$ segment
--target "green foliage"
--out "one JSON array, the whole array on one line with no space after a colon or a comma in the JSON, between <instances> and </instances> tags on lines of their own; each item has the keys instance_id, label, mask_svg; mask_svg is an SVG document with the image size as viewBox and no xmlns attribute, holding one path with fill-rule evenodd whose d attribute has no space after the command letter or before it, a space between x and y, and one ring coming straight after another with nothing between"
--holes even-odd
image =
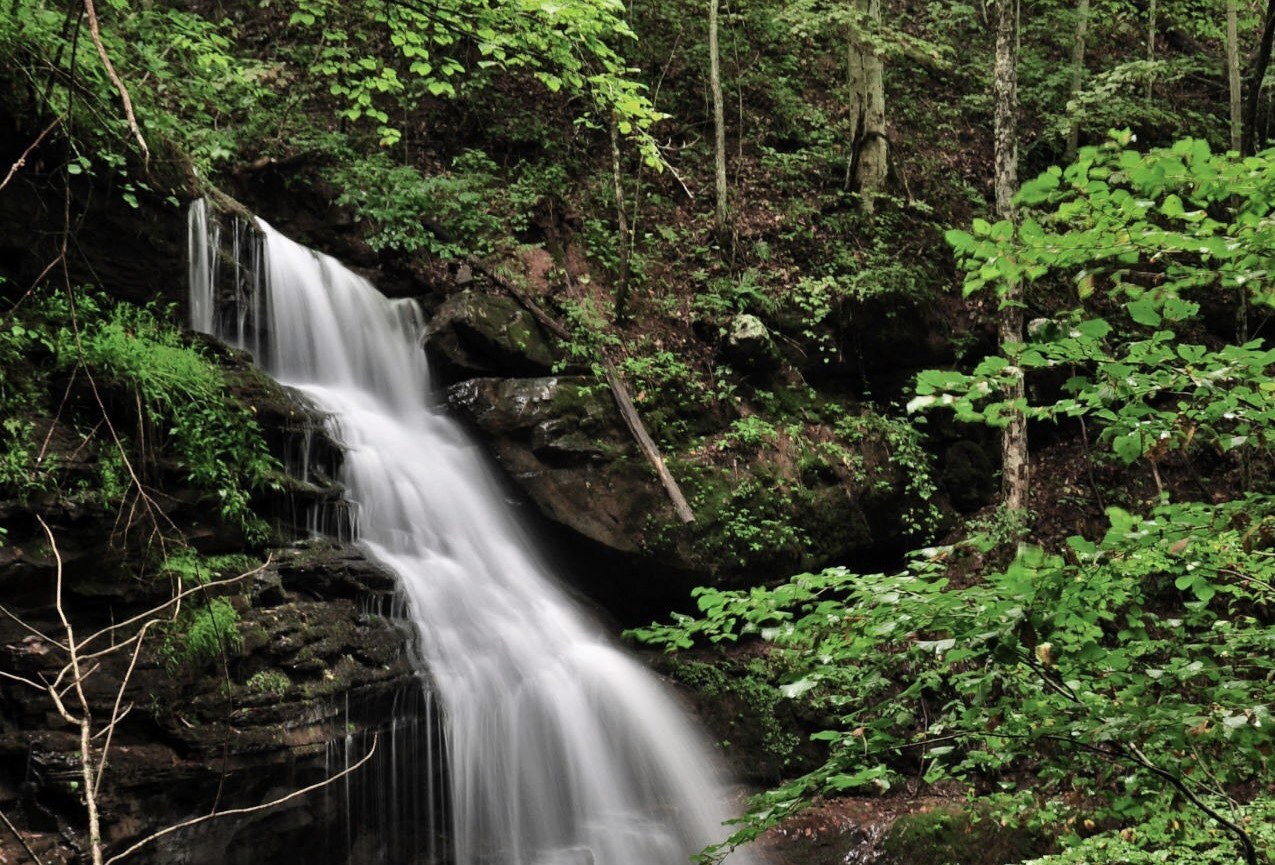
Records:
<instances>
[{"instance_id":1,"label":"green foliage","mask_svg":"<svg viewBox=\"0 0 1275 865\"><path fill-rule=\"evenodd\" d=\"M1151 814L1136 830L1105 831L1086 837L1071 836L1069 846L1061 853L1030 860L1022 865L1158 865L1169 862L1178 865L1229 865L1237 861L1234 845L1225 833L1202 821L1183 818L1178 812ZM1235 806L1229 814L1249 831L1258 851L1259 861L1265 865L1273 861L1271 851L1275 851L1275 799L1265 795L1246 805Z\"/></svg>"},{"instance_id":2,"label":"green foliage","mask_svg":"<svg viewBox=\"0 0 1275 865\"><path fill-rule=\"evenodd\" d=\"M1275 297L1265 276L1274 264L1275 231L1268 216L1275 196L1274 150L1246 159L1216 155L1203 140L1192 139L1144 154L1115 145L1086 149L1066 171L1053 168L1023 186L1019 200L1030 209L1017 231L1010 223L975 220L971 232L952 230L947 235L966 267L965 292L1024 282L1071 287L1060 302L1071 306L1036 327L1029 343L1010 347L1011 357L986 357L972 372L930 371L920 375L911 409L950 406L961 419L1003 426L1012 410L1026 411L1030 417L1084 416L1099 422L1102 442L1125 464L1203 445L1222 453L1241 448L1267 454L1275 440L1275 386L1270 381L1275 355L1261 340L1222 342L1201 339L1197 318L1203 298L1229 293L1239 305L1271 306ZM1019 370L1053 369L1070 371L1060 398L1034 405L1008 403L996 397ZM1094 308L1123 310L1123 315L1098 317Z\"/></svg>"},{"instance_id":3,"label":"green foliage","mask_svg":"<svg viewBox=\"0 0 1275 865\"><path fill-rule=\"evenodd\" d=\"M413 165L399 165L382 152L364 156L344 154L324 175L341 190L337 203L353 206L357 220L368 222L367 242L374 250L407 253L425 252L451 260L463 260L470 255L486 259L513 252L514 239L527 230L536 205L546 196L556 195L566 181L564 169L557 164L520 162L507 174L483 151L470 149L457 154L448 170L428 177Z\"/></svg>"},{"instance_id":4,"label":"green foliage","mask_svg":"<svg viewBox=\"0 0 1275 865\"><path fill-rule=\"evenodd\" d=\"M259 426L249 413L226 404L222 376L198 351L182 344L178 330L162 326L152 311L118 303L77 338L67 329L60 331L59 363L70 368L81 363L117 386L135 392L147 418L157 426L187 470L190 482L215 494L223 518L240 524L251 537L260 539L268 530L250 508L251 491L272 482L279 465L266 446Z\"/></svg>"},{"instance_id":5,"label":"green foliage","mask_svg":"<svg viewBox=\"0 0 1275 865\"><path fill-rule=\"evenodd\" d=\"M160 648L160 653L170 673L174 674L183 669L197 669L219 658L237 653L242 647L243 639L237 627L240 616L231 601L225 598L213 598L186 605L174 628L166 637Z\"/></svg>"},{"instance_id":6,"label":"green foliage","mask_svg":"<svg viewBox=\"0 0 1275 865\"><path fill-rule=\"evenodd\" d=\"M256 61L249 61L234 51L233 30L229 22L215 23L192 12L118 0L97 3L104 46L123 79L134 84L129 90L139 123L153 145L164 139L179 141L196 166L206 172L225 162L256 128L251 120L265 115L272 96L264 82L278 71ZM44 116L72 118L62 127L73 130L73 155L64 168L71 175L90 173L118 183L119 194L130 206L138 206L138 194L152 189L145 181L128 176L126 166L133 139L118 105L119 96L83 26L74 26L66 5L37 0L24 0L0 18L0 58L25 84L22 89L38 101L37 111Z\"/></svg>"},{"instance_id":7,"label":"green foliage","mask_svg":"<svg viewBox=\"0 0 1275 865\"><path fill-rule=\"evenodd\" d=\"M122 431L139 421L148 427L149 450L120 452L120 445L103 434L98 440L96 500L116 507L133 483L125 458L139 470L162 454L176 458L184 467L190 482L216 496L222 517L241 526L252 539L261 539L269 529L251 510L251 492L273 483L279 466L267 448L261 430L251 413L230 404L221 372L198 350L184 343L180 331L164 323L155 310L123 303L113 304L80 290L73 308L65 294L41 295L26 301L0 338L0 407L11 413L3 428L4 459L0 471L0 483L20 495L57 488L61 483L55 459L40 459L28 417L43 417L52 373L80 375L86 369L106 394L123 394L126 399L107 402L118 412L113 423ZM86 429L93 429L98 419L85 418Z\"/></svg>"},{"instance_id":8,"label":"green foliage","mask_svg":"<svg viewBox=\"0 0 1275 865\"><path fill-rule=\"evenodd\" d=\"M293 684L285 672L271 669L259 671L251 676L246 683L246 688L251 692L271 696L277 698L282 697Z\"/></svg>"},{"instance_id":9,"label":"green foliage","mask_svg":"<svg viewBox=\"0 0 1275 865\"><path fill-rule=\"evenodd\" d=\"M603 116L615 116L620 133L633 136L650 164L662 164L649 128L663 116L654 110L614 43L633 38L618 0L528 0L475 4L450 0L422 8L407 4L386 4L373 0L298 0L289 24L310 28L315 34L312 70L327 78L329 92L345 101L340 115L351 121L366 117L377 123L382 146L396 143L402 134L390 117L431 98L455 97L466 83L477 83L492 70L525 70L551 92L566 91L587 95ZM580 122L594 123L585 114Z\"/></svg>"},{"instance_id":10,"label":"green foliage","mask_svg":"<svg viewBox=\"0 0 1275 865\"><path fill-rule=\"evenodd\" d=\"M961 548L921 550L902 573L863 575L840 568L799 576L781 586L744 591L696 590L701 617L676 616L673 624L634 630L634 637L670 648L759 637L786 666L785 695L813 698L837 723L814 738L828 745L828 761L816 771L756 800L751 820L734 840L748 839L815 793L888 787L917 772L929 781L999 777L1002 789L1014 789L1012 770L1029 758L1035 766L1029 792L1040 801L1066 793L1094 818L1128 828L1191 808L1164 779L1172 776L1203 801L1216 803L1229 791L1268 776L1270 709L1275 692L1266 661L1275 645L1275 627L1263 612L1275 601L1275 499L1255 497L1227 505L1167 505L1142 518L1110 508L1111 527L1100 541L1072 538L1066 556L1026 548L1006 569L985 571L974 584L954 586L949 571Z\"/></svg>"}]
</instances>

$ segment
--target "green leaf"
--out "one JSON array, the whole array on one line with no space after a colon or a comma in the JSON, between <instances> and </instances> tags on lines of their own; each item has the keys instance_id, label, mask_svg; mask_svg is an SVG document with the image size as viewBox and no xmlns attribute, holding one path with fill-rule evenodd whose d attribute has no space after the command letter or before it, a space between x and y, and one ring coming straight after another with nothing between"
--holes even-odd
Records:
<instances>
[{"instance_id":1,"label":"green leaf","mask_svg":"<svg viewBox=\"0 0 1275 865\"><path fill-rule=\"evenodd\" d=\"M1152 327L1159 326L1162 320L1153 303L1146 295L1126 305L1131 318L1136 322L1143 325Z\"/></svg>"},{"instance_id":2,"label":"green leaf","mask_svg":"<svg viewBox=\"0 0 1275 865\"><path fill-rule=\"evenodd\" d=\"M1083 321L1076 325L1076 330L1081 334L1096 339L1101 339L1107 336L1112 330L1111 326L1103 319L1092 319Z\"/></svg>"}]
</instances>

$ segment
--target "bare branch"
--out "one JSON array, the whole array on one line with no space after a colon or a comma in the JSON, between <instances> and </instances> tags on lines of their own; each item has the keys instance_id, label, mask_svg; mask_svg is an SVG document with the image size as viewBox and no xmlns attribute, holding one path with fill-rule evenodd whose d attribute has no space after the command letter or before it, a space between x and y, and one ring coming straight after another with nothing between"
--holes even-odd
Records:
<instances>
[{"instance_id":1,"label":"bare branch","mask_svg":"<svg viewBox=\"0 0 1275 865\"><path fill-rule=\"evenodd\" d=\"M1 604L0 606L0 613L6 616L20 626L41 639L52 644L65 651L67 647L55 639L41 632L29 624Z\"/></svg>"},{"instance_id":2,"label":"bare branch","mask_svg":"<svg viewBox=\"0 0 1275 865\"><path fill-rule=\"evenodd\" d=\"M101 781L106 765L108 753L111 745L114 731L119 721L128 713L127 709L121 714L120 707L130 679L135 669L143 644L145 633L152 626L153 622L146 622L135 637L136 643L129 665L118 687L115 702L112 709L110 722L104 729L106 737L99 760L97 771L96 785L92 793L96 796L99 792Z\"/></svg>"},{"instance_id":3,"label":"bare branch","mask_svg":"<svg viewBox=\"0 0 1275 865\"><path fill-rule=\"evenodd\" d=\"M129 92L118 75L102 41L97 17L93 0L84 0L84 6L87 16L92 39L109 77L120 95L129 127L138 143L143 155L144 164L148 165L150 153L137 122Z\"/></svg>"},{"instance_id":4,"label":"bare branch","mask_svg":"<svg viewBox=\"0 0 1275 865\"><path fill-rule=\"evenodd\" d=\"M1 670L0 671L0 677L6 678L20 683L28 685L38 690L43 691L47 690L47 687L32 680Z\"/></svg>"},{"instance_id":5,"label":"bare branch","mask_svg":"<svg viewBox=\"0 0 1275 865\"><path fill-rule=\"evenodd\" d=\"M14 176L25 164L30 155L56 126L62 122L63 118L60 114L53 122L48 125L26 149L10 168L4 179L0 184L0 190L4 189L11 181Z\"/></svg>"},{"instance_id":6,"label":"bare branch","mask_svg":"<svg viewBox=\"0 0 1275 865\"><path fill-rule=\"evenodd\" d=\"M321 781L281 797L259 805L225 810L212 813L167 827L144 838L120 853L113 856L106 860L102 865L112 865L162 837L184 828L205 822L212 819L227 816L254 813L269 809L327 786L359 769L372 758L376 751L379 737L374 733L371 749L357 763Z\"/></svg>"},{"instance_id":7,"label":"bare branch","mask_svg":"<svg viewBox=\"0 0 1275 865\"><path fill-rule=\"evenodd\" d=\"M41 865L41 859L29 845L26 840L14 826L3 812L0 812L0 818L26 851L36 865Z\"/></svg>"},{"instance_id":8,"label":"bare branch","mask_svg":"<svg viewBox=\"0 0 1275 865\"><path fill-rule=\"evenodd\" d=\"M206 582L182 591L164 602L121 622L110 625L96 632L77 644L76 649L82 652L86 646L109 633L156 616L164 609L195 593L211 588L233 584L264 571L272 562L274 556L270 555L260 566L231 578ZM116 644L107 649L84 655L85 659L100 657L116 650L137 638L135 637L121 644Z\"/></svg>"}]
</instances>

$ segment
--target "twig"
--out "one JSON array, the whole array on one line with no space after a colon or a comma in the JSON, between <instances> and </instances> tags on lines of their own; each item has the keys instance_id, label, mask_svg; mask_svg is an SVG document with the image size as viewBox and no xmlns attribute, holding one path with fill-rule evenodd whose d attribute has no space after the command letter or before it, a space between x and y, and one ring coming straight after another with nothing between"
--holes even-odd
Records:
<instances>
[{"instance_id":1,"label":"twig","mask_svg":"<svg viewBox=\"0 0 1275 865\"><path fill-rule=\"evenodd\" d=\"M64 117L60 115L52 121L26 149L10 168L4 179L0 184L0 192L9 184L14 176L25 164L29 156L40 144L43 140L60 123Z\"/></svg>"},{"instance_id":2,"label":"twig","mask_svg":"<svg viewBox=\"0 0 1275 865\"><path fill-rule=\"evenodd\" d=\"M207 589L236 583L263 571L272 563L272 556L268 556L266 561L256 568L236 576L219 580L206 582L182 591L165 602L121 622L104 627L81 641L77 648L82 651L86 646L105 635L143 620L154 617L162 610L197 592ZM106 649L84 655L84 659L94 659L126 646L138 637L135 636L126 641L114 644Z\"/></svg>"},{"instance_id":3,"label":"twig","mask_svg":"<svg viewBox=\"0 0 1275 865\"><path fill-rule=\"evenodd\" d=\"M10 821L4 813L0 810L0 818L23 847L31 858L37 865L41 865L41 859L30 846L26 840Z\"/></svg>"},{"instance_id":4,"label":"twig","mask_svg":"<svg viewBox=\"0 0 1275 865\"><path fill-rule=\"evenodd\" d=\"M1257 852L1251 838L1245 830L1213 809L1196 796L1178 776L1152 763L1133 743L1126 746L1140 765L1169 782L1193 804L1231 832L1238 838L1244 853L1245 861L1250 865L1257 865Z\"/></svg>"},{"instance_id":5,"label":"twig","mask_svg":"<svg viewBox=\"0 0 1275 865\"><path fill-rule=\"evenodd\" d=\"M148 167L150 153L137 122L129 92L116 72L101 38L98 21L93 0L84 0L84 7L87 15L91 36L108 75L120 95L129 127L138 143L143 155L143 163Z\"/></svg>"},{"instance_id":6,"label":"twig","mask_svg":"<svg viewBox=\"0 0 1275 865\"><path fill-rule=\"evenodd\" d=\"M145 633L155 623L152 621L145 622L136 637L136 645L128 667L117 690L115 702L111 714L111 719L104 731L106 735L99 760L97 771L96 786L93 791L95 796L99 794L101 780L106 766L108 754L112 741L114 731L119 721L127 714L128 710L121 714L120 707L130 679L136 666L143 644ZM118 650L119 646L112 646L113 650Z\"/></svg>"},{"instance_id":7,"label":"twig","mask_svg":"<svg viewBox=\"0 0 1275 865\"><path fill-rule=\"evenodd\" d=\"M57 640L40 631L29 624L1 604L0 606L0 613L6 616L33 635L56 646L64 651L66 650L66 646Z\"/></svg>"},{"instance_id":8,"label":"twig","mask_svg":"<svg viewBox=\"0 0 1275 865\"><path fill-rule=\"evenodd\" d=\"M68 723L78 726L80 733L80 748L79 759L84 786L89 827L89 842L93 865L102 865L100 820L97 805L95 773L92 758L92 721L89 703L83 687L85 675L82 671L73 628L66 615L63 603L63 563L53 533L42 517L37 515L37 520L44 531L50 545L56 566L55 608L66 633L69 661L62 671L71 670L73 678L72 682L79 705L80 716L76 717L68 711L56 689L56 683L48 689L59 712Z\"/></svg>"},{"instance_id":9,"label":"twig","mask_svg":"<svg viewBox=\"0 0 1275 865\"><path fill-rule=\"evenodd\" d=\"M112 865L162 837L182 829L213 819L226 816L254 813L272 808L326 786L352 773L369 761L376 751L379 737L374 733L371 747L366 755L353 765L321 781L276 799L258 805L215 812L170 826L156 832L106 860L102 865Z\"/></svg>"},{"instance_id":10,"label":"twig","mask_svg":"<svg viewBox=\"0 0 1275 865\"><path fill-rule=\"evenodd\" d=\"M6 671L0 670L0 677L12 680L32 687L43 692L47 690L47 686L26 678Z\"/></svg>"}]
</instances>

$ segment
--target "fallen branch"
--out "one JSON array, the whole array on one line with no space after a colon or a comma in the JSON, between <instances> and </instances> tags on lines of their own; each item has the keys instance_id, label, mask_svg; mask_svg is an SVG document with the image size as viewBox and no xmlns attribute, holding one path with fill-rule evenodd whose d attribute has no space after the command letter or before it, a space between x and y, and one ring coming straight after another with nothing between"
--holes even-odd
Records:
<instances>
[{"instance_id":1,"label":"fallen branch","mask_svg":"<svg viewBox=\"0 0 1275 865\"><path fill-rule=\"evenodd\" d=\"M679 486L669 470L658 447L650 436L635 407L632 398L613 361L604 352L602 359L606 380L622 417L645 457L654 469L669 497L679 518L685 523L695 522L695 516ZM464 260L476 273L480 273L509 293L545 328L563 340L571 340L571 335L567 328L550 316L524 291L512 282L494 273L477 257L469 255ZM431 226L431 231L439 231Z\"/></svg>"}]
</instances>

